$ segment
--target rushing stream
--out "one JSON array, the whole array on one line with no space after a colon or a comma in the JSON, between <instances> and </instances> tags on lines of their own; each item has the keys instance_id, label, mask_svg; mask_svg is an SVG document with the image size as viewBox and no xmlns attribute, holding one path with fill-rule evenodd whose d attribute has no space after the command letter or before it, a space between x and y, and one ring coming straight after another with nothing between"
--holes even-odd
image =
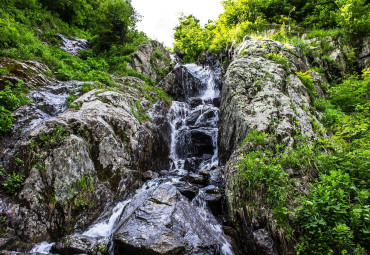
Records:
<instances>
[{"instance_id":1,"label":"rushing stream","mask_svg":"<svg viewBox=\"0 0 370 255\"><path fill-rule=\"evenodd\" d=\"M191 97L187 96L182 102L174 101L167 115L168 122L171 126L170 163L170 169L162 171L160 177L147 181L130 199L118 202L107 216L99 218L96 223L84 232L70 235L74 238L85 238L96 240L105 240L109 248L109 254L118 254L123 251L127 251L127 254L150 253L179 252L183 254L223 254L228 255L233 253L220 225L212 213L222 214L219 208L222 200L221 189L218 184L222 181L222 173L218 167L218 158L217 141L219 110L216 103L219 102L220 92L213 70L191 64L180 67L197 79L203 86L202 90ZM53 245L44 242L34 247L31 253L48 253ZM216 209L210 210L209 204L217 204ZM156 117L151 112L152 118ZM142 250L144 246L146 250Z\"/></svg>"}]
</instances>

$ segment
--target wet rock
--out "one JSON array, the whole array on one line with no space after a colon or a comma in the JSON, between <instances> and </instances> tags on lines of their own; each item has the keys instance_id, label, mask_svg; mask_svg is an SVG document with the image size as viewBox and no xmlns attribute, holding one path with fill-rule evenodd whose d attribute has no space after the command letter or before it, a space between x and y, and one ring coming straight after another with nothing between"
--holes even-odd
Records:
<instances>
[{"instance_id":1,"label":"wet rock","mask_svg":"<svg viewBox=\"0 0 370 255\"><path fill-rule=\"evenodd\" d=\"M196 184L200 184L205 185L207 181L207 178L206 180L205 176L193 173L190 173L188 176L188 181L191 183Z\"/></svg>"},{"instance_id":2,"label":"wet rock","mask_svg":"<svg viewBox=\"0 0 370 255\"><path fill-rule=\"evenodd\" d=\"M12 113L15 118L12 131L0 137L0 154L1 152L0 162L3 166L7 165L10 158L14 156L14 152L21 144L28 135L37 127L41 125L47 120L60 114L67 110L66 98L70 93L71 90L77 91L76 95L79 95L79 88L82 86L83 82L74 81L62 82L58 82L54 82L44 86L40 86L30 91L27 95L30 99L32 103L23 106Z\"/></svg>"},{"instance_id":3,"label":"wet rock","mask_svg":"<svg viewBox=\"0 0 370 255\"><path fill-rule=\"evenodd\" d=\"M119 90L106 91L95 89L78 98L74 103L80 106L79 109L70 109L53 118L50 118L30 133L14 152L23 162L18 166L13 161L4 171L10 171L18 168L10 168L9 166L21 167L25 177L24 184L21 190L15 195L15 199L0 196L0 214L6 216L12 223L9 231L16 236L33 243L54 239L58 239L74 229L86 227L97 217L106 205L117 197L123 198L136 189L141 182L141 173L138 169L143 171L148 170L159 171L168 160L168 148L162 134L154 123L140 123L132 113L132 106L144 96L138 89L131 87L123 93Z\"/></svg>"},{"instance_id":4,"label":"wet rock","mask_svg":"<svg viewBox=\"0 0 370 255\"><path fill-rule=\"evenodd\" d=\"M196 172L199 168L200 165L202 161L202 158L196 157L192 157L190 158L186 158L184 166L184 170L185 169L191 172Z\"/></svg>"},{"instance_id":5,"label":"wet rock","mask_svg":"<svg viewBox=\"0 0 370 255\"><path fill-rule=\"evenodd\" d=\"M195 129L197 130L191 130L190 133L192 144L192 155L198 157L202 157L204 153L205 154L213 154L213 139L211 135L209 133L199 129Z\"/></svg>"},{"instance_id":6,"label":"wet rock","mask_svg":"<svg viewBox=\"0 0 370 255\"><path fill-rule=\"evenodd\" d=\"M150 41L138 47L138 49L131 57L131 61L128 66L136 71L145 75L151 78L155 81L159 81L163 78L161 74L165 71L169 72L171 62L171 58L169 52L164 48L162 44L161 44L156 41Z\"/></svg>"},{"instance_id":7,"label":"wet rock","mask_svg":"<svg viewBox=\"0 0 370 255\"><path fill-rule=\"evenodd\" d=\"M216 107L220 107L221 103L221 98L214 98L213 101L213 105Z\"/></svg>"},{"instance_id":8,"label":"wet rock","mask_svg":"<svg viewBox=\"0 0 370 255\"><path fill-rule=\"evenodd\" d=\"M22 62L12 59L4 58L0 58L0 68L6 69L8 73L0 75L0 89L3 89L7 84L7 82L11 82L16 85L21 79L24 83L24 84L32 88L40 86L44 86L49 84L55 82L55 80L52 76L46 75L51 73L50 69L46 65L39 62L33 61L26 61Z\"/></svg>"},{"instance_id":9,"label":"wet rock","mask_svg":"<svg viewBox=\"0 0 370 255\"><path fill-rule=\"evenodd\" d=\"M208 207L212 212L214 215L218 215L222 214L222 195L219 188L213 185L210 185L202 189L202 194L201 192L200 196L206 203Z\"/></svg>"},{"instance_id":10,"label":"wet rock","mask_svg":"<svg viewBox=\"0 0 370 255\"><path fill-rule=\"evenodd\" d=\"M159 175L157 175L159 174L152 171L148 170L150 171L147 171L142 174L143 178L144 181L145 179L145 181L153 179L158 178Z\"/></svg>"},{"instance_id":11,"label":"wet rock","mask_svg":"<svg viewBox=\"0 0 370 255\"><path fill-rule=\"evenodd\" d=\"M181 194L188 198L190 200L191 200L195 197L199 190L199 186L191 183L185 182L179 182L173 184Z\"/></svg>"},{"instance_id":12,"label":"wet rock","mask_svg":"<svg viewBox=\"0 0 370 255\"><path fill-rule=\"evenodd\" d=\"M194 128L205 127L211 127L216 128L218 123L217 121L219 116L218 117L219 110L207 105L205 106L200 106L193 110L186 120L186 125L187 125L194 129Z\"/></svg>"},{"instance_id":13,"label":"wet rock","mask_svg":"<svg viewBox=\"0 0 370 255\"><path fill-rule=\"evenodd\" d=\"M189 204L188 200L179 193L174 186L167 184L162 184L152 189L147 190L137 195L128 206L122 214L121 219L113 236L115 253L120 254L208 254L217 253L217 246L220 245L220 234L215 232L210 225L212 222L203 222L196 209ZM136 203L138 198L141 203Z\"/></svg>"},{"instance_id":14,"label":"wet rock","mask_svg":"<svg viewBox=\"0 0 370 255\"><path fill-rule=\"evenodd\" d=\"M56 244L51 248L56 252L61 255L80 254L99 255L103 254L107 254L109 245L109 241L107 238L103 238L97 239L84 236L68 236L63 238Z\"/></svg>"},{"instance_id":15,"label":"wet rock","mask_svg":"<svg viewBox=\"0 0 370 255\"><path fill-rule=\"evenodd\" d=\"M186 67L179 65L174 68L174 70L167 75L158 85L162 88L171 96L178 101L186 102L190 100L190 98L194 97L199 96L202 91L206 88L206 84L202 83L200 79L195 77Z\"/></svg>"},{"instance_id":16,"label":"wet rock","mask_svg":"<svg viewBox=\"0 0 370 255\"><path fill-rule=\"evenodd\" d=\"M195 108L203 103L201 98L190 98L190 103L189 103L191 108Z\"/></svg>"},{"instance_id":17,"label":"wet rock","mask_svg":"<svg viewBox=\"0 0 370 255\"><path fill-rule=\"evenodd\" d=\"M274 251L274 243L272 239L267 231L263 229L260 229L253 232L253 236L254 242L257 246L259 251L259 253L269 255L274 255L278 254Z\"/></svg>"},{"instance_id":18,"label":"wet rock","mask_svg":"<svg viewBox=\"0 0 370 255\"><path fill-rule=\"evenodd\" d=\"M79 38L69 38L61 34L57 34L60 39L61 39L63 44L60 48L73 56L77 56L80 51L86 49L90 46L91 43L88 40Z\"/></svg>"}]
</instances>

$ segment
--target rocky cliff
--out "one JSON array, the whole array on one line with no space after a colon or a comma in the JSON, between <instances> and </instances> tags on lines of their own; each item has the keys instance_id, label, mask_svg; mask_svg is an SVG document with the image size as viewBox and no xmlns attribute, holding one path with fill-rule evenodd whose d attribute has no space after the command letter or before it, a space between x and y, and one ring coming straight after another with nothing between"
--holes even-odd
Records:
<instances>
[{"instance_id":1,"label":"rocky cliff","mask_svg":"<svg viewBox=\"0 0 370 255\"><path fill-rule=\"evenodd\" d=\"M37 62L19 62L5 59L1 62L12 72L1 78L5 80L22 79L28 87L32 88L28 95L32 99L31 103L20 108L13 113L16 118L13 131L1 138L3 175L19 174L24 181L21 189L14 194L1 193L0 213L5 220L3 227L6 233L1 239L1 249L18 250L30 250L34 243L53 240L60 238L76 229L84 228L96 218L104 208L108 208L115 201L126 197L137 189L142 183L142 173L149 170L156 171L168 168L168 156L169 150L168 141L160 127L152 121L142 121L142 119L150 120L146 113L158 96L155 91L144 91L148 85L138 78L132 77L115 78L115 87L107 87L97 84L78 82L60 82L46 75L47 67ZM166 114L168 105L163 102L157 104L155 111L158 118ZM76 99L71 108L67 109L66 98L72 94ZM169 65L170 61L168 53L161 59ZM147 57L151 58L154 54L153 48ZM150 42L146 48L153 46ZM153 79L156 73L152 71Z\"/></svg>"}]
</instances>

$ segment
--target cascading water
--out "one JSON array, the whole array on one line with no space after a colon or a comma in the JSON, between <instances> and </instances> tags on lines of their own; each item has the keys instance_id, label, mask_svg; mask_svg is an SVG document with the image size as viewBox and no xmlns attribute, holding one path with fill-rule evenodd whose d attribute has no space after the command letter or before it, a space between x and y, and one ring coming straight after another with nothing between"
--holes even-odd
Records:
<instances>
[{"instance_id":1,"label":"cascading water","mask_svg":"<svg viewBox=\"0 0 370 255\"><path fill-rule=\"evenodd\" d=\"M172 251L176 253L197 254L207 249L212 253L218 253L226 255L234 254L219 224L208 207L207 201L220 199L221 195L216 186L210 185L214 179L220 178L218 168L218 158L217 141L219 110L216 105L219 101L220 93L214 72L208 68L204 68L192 64L181 66L203 85L203 89L195 94L189 94L182 102L174 101L167 115L168 121L171 127L170 159L170 169L162 172L162 176L149 181L128 200L117 203L110 213L110 217L100 218L97 223L81 234L76 233L70 237L107 238L110 254L117 254L126 250L128 254L145 253L160 253ZM51 246L43 242L32 250L45 252L45 247ZM200 172L209 172L209 180L203 178ZM190 191L186 189L190 186Z\"/></svg>"}]
</instances>

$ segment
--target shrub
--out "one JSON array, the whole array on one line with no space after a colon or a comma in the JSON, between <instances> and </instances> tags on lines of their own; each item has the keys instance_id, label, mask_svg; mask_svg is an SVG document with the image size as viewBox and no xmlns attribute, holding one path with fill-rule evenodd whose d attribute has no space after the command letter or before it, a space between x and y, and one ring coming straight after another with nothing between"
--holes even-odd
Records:
<instances>
[{"instance_id":1,"label":"shrub","mask_svg":"<svg viewBox=\"0 0 370 255\"><path fill-rule=\"evenodd\" d=\"M315 90L314 81L311 75L311 70L309 70L303 73L301 72L296 72L296 74L307 89L307 91L309 95L312 102L314 102L314 101L316 94Z\"/></svg>"},{"instance_id":2,"label":"shrub","mask_svg":"<svg viewBox=\"0 0 370 255\"><path fill-rule=\"evenodd\" d=\"M11 112L7 110L2 106L0 106L0 134L3 133L7 132L12 128L12 124L14 119L11 114Z\"/></svg>"},{"instance_id":3,"label":"shrub","mask_svg":"<svg viewBox=\"0 0 370 255\"><path fill-rule=\"evenodd\" d=\"M16 174L14 171L13 173L8 175L6 180L4 181L2 185L6 192L10 194L14 194L16 190L17 190L23 186L24 176L23 174Z\"/></svg>"}]
</instances>

